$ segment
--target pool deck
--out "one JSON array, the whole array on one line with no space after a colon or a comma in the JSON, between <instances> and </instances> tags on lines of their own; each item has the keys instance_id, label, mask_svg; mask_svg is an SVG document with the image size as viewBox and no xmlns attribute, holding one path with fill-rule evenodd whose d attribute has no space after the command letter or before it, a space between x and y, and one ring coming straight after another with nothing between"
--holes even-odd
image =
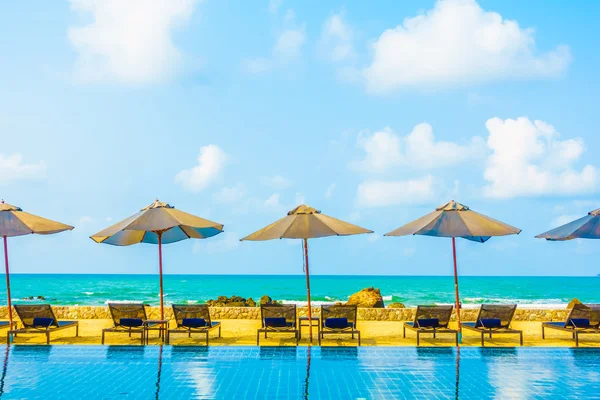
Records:
<instances>
[{"instance_id":1,"label":"pool deck","mask_svg":"<svg viewBox=\"0 0 600 400\"><path fill-rule=\"evenodd\" d=\"M407 339L402 338L402 322L392 321L359 321L358 328L361 332L363 346L416 346L415 332L407 331ZM260 326L260 320L221 319L222 326L222 338L217 338L217 330L211 332L210 346L241 346L256 345L256 331ZM74 329L61 330L51 335L51 344L62 345L74 344L81 345L97 345L101 343L101 329L112 326L112 321L107 319L81 319L80 322L79 337L74 337ZM541 322L513 322L512 328L524 330L524 346L555 347L575 347L575 342L568 333L555 330L546 330L546 340L541 340ZM105 345L135 345L140 343L139 334L130 338L125 334L106 333ZM296 341L288 334L272 334L268 339L261 338L261 345L279 346L294 345ZM421 335L421 346L454 346L454 335L442 335L434 340L428 335ZM486 346L518 346L518 335L499 335L490 339L486 337ZM195 335L190 339L184 334L176 334L171 339L171 345L204 345L204 335ZM342 336L328 336L323 342L323 346L356 346L357 341L350 339L349 335ZM20 335L14 340L14 344L45 344L45 335ZM600 348L600 334L580 336L580 347L593 347ZM475 332L464 331L462 346L480 346L480 336ZM303 334L299 345L304 346L308 345L308 328L303 328ZM149 344L156 345L161 343L156 332L151 332ZM313 345L318 345L315 327Z\"/></svg>"}]
</instances>

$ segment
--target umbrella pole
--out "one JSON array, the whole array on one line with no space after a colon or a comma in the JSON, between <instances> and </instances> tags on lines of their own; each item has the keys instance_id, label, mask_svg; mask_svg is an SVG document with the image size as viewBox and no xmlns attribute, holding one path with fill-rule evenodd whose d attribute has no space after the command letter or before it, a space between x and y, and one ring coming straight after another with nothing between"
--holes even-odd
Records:
<instances>
[{"instance_id":1,"label":"umbrella pole","mask_svg":"<svg viewBox=\"0 0 600 400\"><path fill-rule=\"evenodd\" d=\"M8 254L7 237L4 235L3 240L4 247L5 265L6 283L7 289L7 302L9 322L9 329L12 329L13 321L12 315L11 294L10 288L9 267Z\"/></svg>"},{"instance_id":2,"label":"umbrella pole","mask_svg":"<svg viewBox=\"0 0 600 400\"><path fill-rule=\"evenodd\" d=\"M158 234L158 241L159 263L159 269L160 291L160 308L161 320L164 320L163 294L163 279L162 256L162 232L161 232L159 233Z\"/></svg>"},{"instance_id":3,"label":"umbrella pole","mask_svg":"<svg viewBox=\"0 0 600 400\"><path fill-rule=\"evenodd\" d=\"M307 290L308 313L309 323L309 333L310 343L312 344L313 337L312 332L312 314L311 299L310 284L309 271L308 248L308 243L307 239L303 239L305 263L306 280Z\"/></svg>"},{"instance_id":4,"label":"umbrella pole","mask_svg":"<svg viewBox=\"0 0 600 400\"><path fill-rule=\"evenodd\" d=\"M456 254L456 250L455 237L452 237L453 260L454 262L454 280L455 292L456 312L458 328L459 332L458 337L459 335L459 343L463 342L462 341L461 323L460 310L459 289L458 282L457 259Z\"/></svg>"}]
</instances>

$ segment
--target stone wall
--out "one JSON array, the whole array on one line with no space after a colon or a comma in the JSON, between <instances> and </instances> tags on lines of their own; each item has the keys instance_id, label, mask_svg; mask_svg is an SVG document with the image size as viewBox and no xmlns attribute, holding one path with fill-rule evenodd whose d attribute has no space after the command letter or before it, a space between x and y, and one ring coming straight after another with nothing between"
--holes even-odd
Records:
<instances>
[{"instance_id":1,"label":"stone wall","mask_svg":"<svg viewBox=\"0 0 600 400\"><path fill-rule=\"evenodd\" d=\"M415 308L358 308L358 319L368 321L406 321L414 319ZM53 306L54 311L58 319L111 319L107 306ZM568 313L567 309L536 309L518 308L515 315L515 321L564 321ZM260 307L211 307L211 317L216 320L221 319L260 319ZM475 321L478 309L467 308L462 310L461 316L463 321ZM160 311L158 307L146 307L149 319L160 319ZM3 305L0 309L0 319L8 319L7 307ZM298 316L307 316L307 307L298 307ZM165 307L165 318L172 318L172 311L171 307ZM319 308L313 308L313 315L319 315Z\"/></svg>"}]
</instances>

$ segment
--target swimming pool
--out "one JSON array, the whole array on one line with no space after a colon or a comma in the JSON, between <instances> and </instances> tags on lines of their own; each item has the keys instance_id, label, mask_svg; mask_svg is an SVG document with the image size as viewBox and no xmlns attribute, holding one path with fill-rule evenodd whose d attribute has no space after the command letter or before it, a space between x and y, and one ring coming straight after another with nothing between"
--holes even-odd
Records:
<instances>
[{"instance_id":1,"label":"swimming pool","mask_svg":"<svg viewBox=\"0 0 600 400\"><path fill-rule=\"evenodd\" d=\"M249 347L67 346L22 346L1 347L2 373L0 379L0 397L14 399L44 399L65 398L108 399L121 398L144 399L213 399L333 399L478 398L598 398L600 394L600 349L534 348L461 348L459 353L456 348L340 347Z\"/></svg>"}]
</instances>

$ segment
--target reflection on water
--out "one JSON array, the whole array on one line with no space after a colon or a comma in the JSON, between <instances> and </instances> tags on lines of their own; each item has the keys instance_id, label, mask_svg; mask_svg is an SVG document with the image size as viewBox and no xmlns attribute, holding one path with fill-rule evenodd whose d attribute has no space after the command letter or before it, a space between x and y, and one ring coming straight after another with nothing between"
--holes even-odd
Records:
<instances>
[{"instance_id":1,"label":"reflection on water","mask_svg":"<svg viewBox=\"0 0 600 400\"><path fill-rule=\"evenodd\" d=\"M600 349L468 348L450 348L260 347L81 346L11 346L2 350L3 367L0 379L0 398L81 398L92 399L128 397L135 398L191 398L199 399L266 398L296 399L347 398L390 399L399 398L574 398L593 398L600 393Z\"/></svg>"}]
</instances>

